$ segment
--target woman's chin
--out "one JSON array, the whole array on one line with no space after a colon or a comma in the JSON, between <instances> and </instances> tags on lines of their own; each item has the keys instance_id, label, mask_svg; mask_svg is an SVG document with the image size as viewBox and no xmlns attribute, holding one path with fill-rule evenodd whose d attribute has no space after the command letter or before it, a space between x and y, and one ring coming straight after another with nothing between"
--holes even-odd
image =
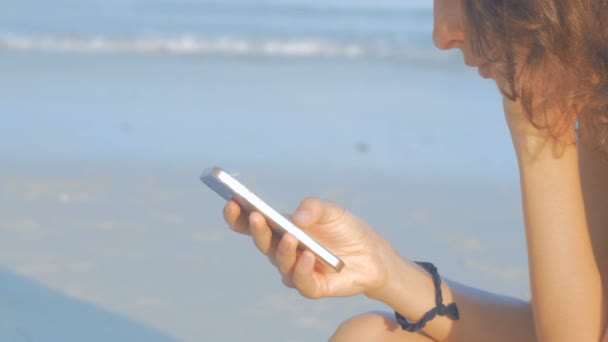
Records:
<instances>
[{"instance_id":1,"label":"woman's chin","mask_svg":"<svg viewBox=\"0 0 608 342\"><path fill-rule=\"evenodd\" d=\"M479 65L478 70L479 74L482 78L487 79L492 78L492 74L490 69L490 65L489 64L485 64L480 66Z\"/></svg>"}]
</instances>

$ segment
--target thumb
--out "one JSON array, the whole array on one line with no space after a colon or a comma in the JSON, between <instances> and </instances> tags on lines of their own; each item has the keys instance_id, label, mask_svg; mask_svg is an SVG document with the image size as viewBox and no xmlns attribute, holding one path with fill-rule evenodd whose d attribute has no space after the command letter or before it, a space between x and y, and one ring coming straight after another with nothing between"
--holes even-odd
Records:
<instances>
[{"instance_id":1,"label":"thumb","mask_svg":"<svg viewBox=\"0 0 608 342\"><path fill-rule=\"evenodd\" d=\"M317 223L321 223L325 224L337 221L344 215L345 210L339 206L331 202L321 200L317 198L308 198L303 200L292 216L292 220L297 226L305 227Z\"/></svg>"}]
</instances>

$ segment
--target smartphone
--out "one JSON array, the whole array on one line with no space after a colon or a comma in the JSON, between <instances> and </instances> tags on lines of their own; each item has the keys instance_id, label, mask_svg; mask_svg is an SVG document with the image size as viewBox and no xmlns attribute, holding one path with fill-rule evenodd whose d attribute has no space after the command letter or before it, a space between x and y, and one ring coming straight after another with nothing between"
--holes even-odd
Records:
<instances>
[{"instance_id":1,"label":"smartphone","mask_svg":"<svg viewBox=\"0 0 608 342\"><path fill-rule=\"evenodd\" d=\"M204 171L200 178L203 183L204 183L227 201L234 200L239 203L242 209L248 212L256 211L262 214L266 219L274 234L280 237L286 232L290 233L298 239L299 242L298 251L308 250L312 252L323 266L328 267L338 272L343 268L344 263L337 257L299 228L288 219L263 201L227 172L218 167L212 167Z\"/></svg>"}]
</instances>

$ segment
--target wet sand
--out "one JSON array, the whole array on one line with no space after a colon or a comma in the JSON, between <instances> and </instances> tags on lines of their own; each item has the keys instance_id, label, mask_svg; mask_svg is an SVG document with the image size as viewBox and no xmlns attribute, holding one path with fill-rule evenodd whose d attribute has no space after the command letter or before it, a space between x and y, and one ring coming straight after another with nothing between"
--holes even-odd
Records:
<instances>
[{"instance_id":1,"label":"wet sand","mask_svg":"<svg viewBox=\"0 0 608 342\"><path fill-rule=\"evenodd\" d=\"M222 200L199 182L198 176L208 163L163 163L27 161L5 158L0 174L0 264L6 275L16 275L56 294L100 309L132 324L132 330L147 326L159 340L288 341L318 341L327 339L342 320L363 311L388 308L360 297L311 301L282 286L278 272L256 251L249 238L232 233L221 219ZM433 261L445 277L492 291L524 298L529 297L522 218L520 213L518 185L508 182L476 182L435 179L416 179L375 171L352 168L299 172L293 169L233 166L231 171L238 172L242 181L280 211L291 212L306 196L317 196L335 201L360 216L391 241L403 255L413 259ZM71 319L76 332L98 326L118 334L117 322L83 314L83 309L65 306L65 301L31 301L31 293L13 288L0 291L0 302L14 303L0 312L6 325L0 324L0 336L17 336L15 331L27 331L32 336L48 331L30 314L43 310L68 325ZM70 331L58 329L49 335L52 341L67 340ZM16 282L7 282L3 286L21 286ZM114 340L125 340L121 335L114 335Z\"/></svg>"}]
</instances>

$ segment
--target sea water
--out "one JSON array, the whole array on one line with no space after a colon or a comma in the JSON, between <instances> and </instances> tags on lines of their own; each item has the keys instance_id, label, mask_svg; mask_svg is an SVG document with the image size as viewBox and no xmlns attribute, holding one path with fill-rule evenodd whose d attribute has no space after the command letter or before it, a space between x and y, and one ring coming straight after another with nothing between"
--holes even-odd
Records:
<instances>
[{"instance_id":1,"label":"sea water","mask_svg":"<svg viewBox=\"0 0 608 342\"><path fill-rule=\"evenodd\" d=\"M331 164L404 171L424 175L459 177L513 178L511 148L501 117L498 93L489 81L480 80L472 70L465 69L458 51L438 51L431 42L432 10L430 2L362 1L355 2L189 1L65 1L57 3L31 1L5 4L0 16L1 94L0 135L8 142L0 150L4 156L68 158L227 160L290 166Z\"/></svg>"},{"instance_id":2,"label":"sea water","mask_svg":"<svg viewBox=\"0 0 608 342\"><path fill-rule=\"evenodd\" d=\"M405 255L434 261L445 268L444 273L462 282L521 297L527 296L525 257L518 203L516 166L496 87L463 65L459 51L439 51L432 44L432 3L428 1L328 1L63 0L59 1L0 1L0 201L2 209L0 266L10 289L27 288L18 295L5 291L3 310L0 321L0 337L20 341L39 337L48 340L154 340L250 340L305 341L326 339L337 324L348 316L379 305L359 300L308 302L282 286L275 272L247 241L229 233L221 221L221 201L196 180L203 168L218 164L238 173L281 210L292 210L303 196L314 195L335 200L367 219ZM58 321L53 325L30 313L52 310ZM102 321L113 313L115 335L105 336Z\"/></svg>"}]
</instances>

